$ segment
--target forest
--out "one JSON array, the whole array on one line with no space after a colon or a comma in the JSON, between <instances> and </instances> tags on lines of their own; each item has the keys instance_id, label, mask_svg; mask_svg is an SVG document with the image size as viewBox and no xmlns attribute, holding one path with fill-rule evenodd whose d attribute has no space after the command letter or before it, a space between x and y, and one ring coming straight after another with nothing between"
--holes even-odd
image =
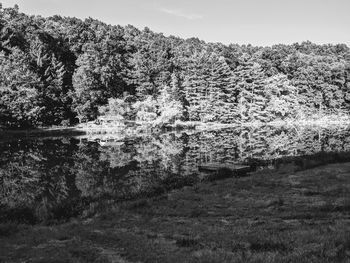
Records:
<instances>
[{"instance_id":1,"label":"forest","mask_svg":"<svg viewBox=\"0 0 350 263\"><path fill-rule=\"evenodd\" d=\"M53 16L46 18L39 16L30 16L20 12L17 5L12 8L4 8L0 5L0 128L9 129L63 126L94 120L101 116L117 117L122 119L156 123L160 125L182 121L229 123L269 122L279 120L305 119L315 116L338 114L348 115L350 108L350 48L344 44L315 44L309 41L288 45L280 44L269 47L257 47L250 45L207 43L196 38L184 39L153 32L147 26L142 30L130 25L124 26L110 25L91 18L83 20L72 17Z\"/></svg>"}]
</instances>

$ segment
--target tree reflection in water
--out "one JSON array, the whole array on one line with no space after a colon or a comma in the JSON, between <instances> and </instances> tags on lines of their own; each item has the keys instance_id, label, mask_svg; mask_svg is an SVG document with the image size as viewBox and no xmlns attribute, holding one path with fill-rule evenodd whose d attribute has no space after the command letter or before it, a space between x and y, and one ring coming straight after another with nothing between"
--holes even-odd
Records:
<instances>
[{"instance_id":1,"label":"tree reflection in water","mask_svg":"<svg viewBox=\"0 0 350 263\"><path fill-rule=\"evenodd\" d=\"M287 162L292 169L302 169L327 162L350 161L350 143L349 130L342 128L278 128L267 126L263 127L245 127L195 133L173 132L126 141L91 142L83 139L67 138L35 139L4 142L0 144L1 151L0 168L0 221L15 220L31 223L59 220L81 215L88 215L94 211L94 207L103 202L125 199L154 194L201 180L204 176L198 170L198 165L208 162L233 163L245 163L253 165L264 165L277 168Z\"/></svg>"}]
</instances>

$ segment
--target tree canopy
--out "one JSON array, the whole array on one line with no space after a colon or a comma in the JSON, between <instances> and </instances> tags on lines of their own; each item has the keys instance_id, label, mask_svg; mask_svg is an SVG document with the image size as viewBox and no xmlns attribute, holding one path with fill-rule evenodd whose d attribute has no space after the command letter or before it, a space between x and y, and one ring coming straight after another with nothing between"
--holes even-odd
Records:
<instances>
[{"instance_id":1,"label":"tree canopy","mask_svg":"<svg viewBox=\"0 0 350 263\"><path fill-rule=\"evenodd\" d=\"M74 18L55 16L44 18L40 16L29 16L20 12L17 6L13 8L0 8L0 127L13 128L34 127L76 123L79 119L93 120L107 110L101 111L101 108L111 105L116 108L126 105L131 109L124 117L148 120L160 118L159 122L180 120L232 123L259 121L265 122L278 119L293 118L315 114L326 114L340 111L349 113L350 108L350 48L344 44L332 45L318 45L308 41L289 45L280 44L270 47L254 47L250 45L207 43L196 38L184 39L153 32L148 27L141 30L129 25L124 27L109 25L91 18L84 20Z\"/></svg>"}]
</instances>

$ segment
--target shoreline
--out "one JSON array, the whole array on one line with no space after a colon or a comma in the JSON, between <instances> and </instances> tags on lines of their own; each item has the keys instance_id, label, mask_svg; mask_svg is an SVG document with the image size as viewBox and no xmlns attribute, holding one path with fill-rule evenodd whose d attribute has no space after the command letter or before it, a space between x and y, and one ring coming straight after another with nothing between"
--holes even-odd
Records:
<instances>
[{"instance_id":1,"label":"shoreline","mask_svg":"<svg viewBox=\"0 0 350 263\"><path fill-rule=\"evenodd\" d=\"M46 137L57 136L66 136L70 135L71 136L76 136L83 135L86 133L85 132L75 127L60 127L58 128L40 128L36 129L16 130L0 130L0 142L5 141L9 139L24 138Z\"/></svg>"},{"instance_id":2,"label":"shoreline","mask_svg":"<svg viewBox=\"0 0 350 263\"><path fill-rule=\"evenodd\" d=\"M233 123L219 123L181 122L165 126L165 130L173 129L174 130L185 130L206 131L229 128L242 127L281 126L298 126L302 127L307 126L316 126L323 127L334 126L339 127L350 126L350 120L336 120L320 119L318 120L283 121L261 122ZM0 130L0 141L4 139L9 139L25 137L45 137L65 135L75 136L84 135L94 131L98 133L104 133L120 131L124 131L131 128L122 128L119 126L99 126L97 125L92 127L86 126L85 127L80 124L75 126L64 127L44 128L16 130L11 129L5 130L7 129ZM159 131L163 129L153 125L153 123L141 124L134 123L142 129L152 131L152 129Z\"/></svg>"}]
</instances>

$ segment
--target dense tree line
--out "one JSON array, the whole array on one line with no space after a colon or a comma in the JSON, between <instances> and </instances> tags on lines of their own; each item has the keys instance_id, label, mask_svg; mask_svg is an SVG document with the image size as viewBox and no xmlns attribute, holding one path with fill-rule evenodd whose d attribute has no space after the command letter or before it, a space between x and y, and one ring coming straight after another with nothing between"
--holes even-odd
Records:
<instances>
[{"instance_id":1,"label":"dense tree line","mask_svg":"<svg viewBox=\"0 0 350 263\"><path fill-rule=\"evenodd\" d=\"M147 28L140 30L132 26L112 26L91 18L84 20L58 16L46 18L39 16L29 16L19 12L18 6L11 8L0 7L0 127L31 127L72 124L84 120L93 120L102 114L118 114L125 118L163 123L178 120L233 123L256 121L265 122L278 119L306 117L310 115L346 112L350 111L350 49L345 44L331 45L318 45L308 42L268 47L254 47L250 45L207 43L194 38L186 39L155 33Z\"/></svg>"}]
</instances>

